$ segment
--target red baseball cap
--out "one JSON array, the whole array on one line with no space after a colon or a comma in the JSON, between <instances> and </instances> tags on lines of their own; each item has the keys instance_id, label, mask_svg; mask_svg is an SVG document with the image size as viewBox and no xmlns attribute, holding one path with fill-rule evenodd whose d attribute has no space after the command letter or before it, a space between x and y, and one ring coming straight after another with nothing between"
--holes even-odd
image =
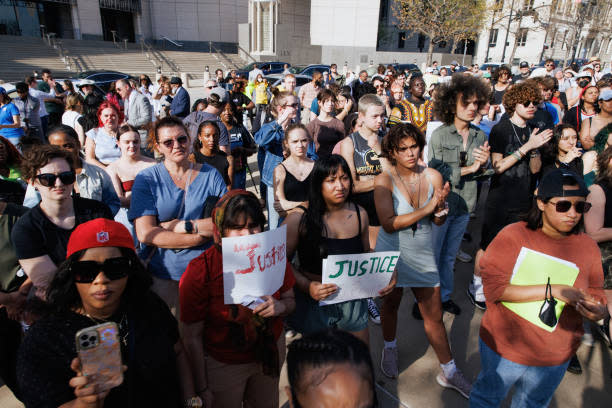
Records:
<instances>
[{"instance_id":1,"label":"red baseball cap","mask_svg":"<svg viewBox=\"0 0 612 408\"><path fill-rule=\"evenodd\" d=\"M134 251L134 240L130 233L124 225L115 221L103 218L98 218L79 225L72 233L69 239L66 256L67 258L76 252L86 249L97 247L119 247L128 248Z\"/></svg>"}]
</instances>

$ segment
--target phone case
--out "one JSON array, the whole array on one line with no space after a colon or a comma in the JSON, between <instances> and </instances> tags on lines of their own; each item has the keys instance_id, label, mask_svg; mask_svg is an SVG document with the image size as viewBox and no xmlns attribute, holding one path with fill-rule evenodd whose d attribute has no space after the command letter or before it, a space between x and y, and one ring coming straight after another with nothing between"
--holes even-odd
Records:
<instances>
[{"instance_id":1,"label":"phone case","mask_svg":"<svg viewBox=\"0 0 612 408\"><path fill-rule=\"evenodd\" d=\"M123 383L122 364L118 326L113 322L107 322L80 330L76 335L76 347L81 363L81 367L83 375L91 375L95 374L95 380L94 382L100 391L106 391Z\"/></svg>"}]
</instances>

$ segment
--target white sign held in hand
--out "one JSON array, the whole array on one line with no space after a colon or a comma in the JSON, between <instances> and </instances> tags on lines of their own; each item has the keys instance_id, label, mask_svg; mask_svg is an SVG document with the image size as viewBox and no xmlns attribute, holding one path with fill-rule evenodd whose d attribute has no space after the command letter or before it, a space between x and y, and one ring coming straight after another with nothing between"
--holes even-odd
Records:
<instances>
[{"instance_id":1,"label":"white sign held in hand","mask_svg":"<svg viewBox=\"0 0 612 408\"><path fill-rule=\"evenodd\" d=\"M239 237L222 238L223 268L224 304L240 304L247 300L250 302L255 297L274 294L282 285L287 262L286 255L286 226L282 226L277 229L256 234Z\"/></svg>"},{"instance_id":2,"label":"white sign held in hand","mask_svg":"<svg viewBox=\"0 0 612 408\"><path fill-rule=\"evenodd\" d=\"M331 255L323 261L322 284L334 284L338 285L338 291L320 302L321 305L328 305L358 299L377 297L379 291L388 285L396 266L400 254L396 251L339 255Z\"/></svg>"}]
</instances>

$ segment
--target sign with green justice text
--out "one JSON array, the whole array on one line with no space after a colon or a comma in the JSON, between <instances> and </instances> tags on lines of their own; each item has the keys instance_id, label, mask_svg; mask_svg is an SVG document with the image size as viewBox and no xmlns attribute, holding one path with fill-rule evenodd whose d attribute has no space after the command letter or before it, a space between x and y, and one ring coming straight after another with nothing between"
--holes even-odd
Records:
<instances>
[{"instance_id":1,"label":"sign with green justice text","mask_svg":"<svg viewBox=\"0 0 612 408\"><path fill-rule=\"evenodd\" d=\"M320 302L321 305L328 305L358 299L377 297L379 291L389 284L400 254L398 251L337 255L331 255L323 261L323 269L322 284L332 283L338 285L338 291Z\"/></svg>"}]
</instances>

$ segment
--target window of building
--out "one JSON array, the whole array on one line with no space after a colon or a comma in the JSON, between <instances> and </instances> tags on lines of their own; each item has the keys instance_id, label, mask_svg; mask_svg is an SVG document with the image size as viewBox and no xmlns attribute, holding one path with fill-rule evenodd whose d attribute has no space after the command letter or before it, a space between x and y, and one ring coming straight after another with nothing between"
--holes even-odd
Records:
<instances>
[{"instance_id":1,"label":"window of building","mask_svg":"<svg viewBox=\"0 0 612 408\"><path fill-rule=\"evenodd\" d=\"M503 9L504 1L505 0L495 0L495 4L494 9L496 11L501 11Z\"/></svg>"},{"instance_id":2,"label":"window of building","mask_svg":"<svg viewBox=\"0 0 612 408\"><path fill-rule=\"evenodd\" d=\"M397 47L401 49L403 49L405 46L405 40L406 36L405 32L399 32L398 35L398 43Z\"/></svg>"},{"instance_id":3,"label":"window of building","mask_svg":"<svg viewBox=\"0 0 612 408\"><path fill-rule=\"evenodd\" d=\"M498 34L499 30L497 29L492 29L490 32L489 43L489 47L495 47L497 43Z\"/></svg>"},{"instance_id":4,"label":"window of building","mask_svg":"<svg viewBox=\"0 0 612 408\"><path fill-rule=\"evenodd\" d=\"M534 5L534 0L524 0L524 10L529 10L533 9Z\"/></svg>"},{"instance_id":5,"label":"window of building","mask_svg":"<svg viewBox=\"0 0 612 408\"><path fill-rule=\"evenodd\" d=\"M519 31L518 35L517 33L517 46L525 46L527 41L527 37L528 29L526 28L522 28Z\"/></svg>"}]
</instances>

